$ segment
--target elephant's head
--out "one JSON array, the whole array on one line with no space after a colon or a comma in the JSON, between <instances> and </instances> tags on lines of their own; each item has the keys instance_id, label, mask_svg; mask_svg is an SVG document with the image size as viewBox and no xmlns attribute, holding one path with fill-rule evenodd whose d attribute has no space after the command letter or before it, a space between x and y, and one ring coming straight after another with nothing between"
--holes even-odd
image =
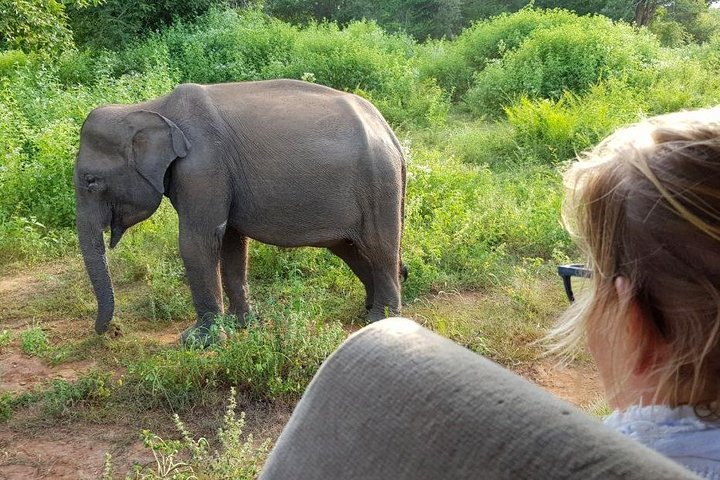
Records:
<instances>
[{"instance_id":1,"label":"elephant's head","mask_svg":"<svg viewBox=\"0 0 720 480\"><path fill-rule=\"evenodd\" d=\"M114 311L114 295L105 254L103 231L109 227L111 231L110 248L116 245L127 228L149 217L159 207L165 188L165 174L171 163L179 157L186 157L191 144L175 123L158 113L145 110L132 110L126 106L105 106L90 113L82 128L79 149L74 172L76 200L76 221L80 245L87 271L94 289L98 305L98 313L95 326L96 333L104 333L108 328Z\"/></svg>"}]
</instances>

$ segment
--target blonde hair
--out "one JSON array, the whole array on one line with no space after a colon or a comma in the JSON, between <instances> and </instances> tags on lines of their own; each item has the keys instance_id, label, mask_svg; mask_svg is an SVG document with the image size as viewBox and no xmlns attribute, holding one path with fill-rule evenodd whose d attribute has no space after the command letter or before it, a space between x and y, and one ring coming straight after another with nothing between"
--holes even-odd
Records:
<instances>
[{"instance_id":1,"label":"blonde hair","mask_svg":"<svg viewBox=\"0 0 720 480\"><path fill-rule=\"evenodd\" d=\"M659 337L668 348L665 361L652 366L659 379L658 390L674 392L672 396L661 400L672 402L679 391L689 392L690 404L720 400L720 108L715 108L655 117L616 132L570 167L564 176L567 193L563 215L566 227L585 254L593 275L588 290L565 315L550 335L555 342L555 349L573 353L584 341L588 328L602 328L613 345L625 331L620 324L632 303L638 306L646 319L640 341L649 341L652 335ZM619 275L627 279L629 295L618 295L614 281ZM638 361L644 345L638 345L636 358L629 360ZM628 364L613 366L621 372Z\"/></svg>"}]
</instances>

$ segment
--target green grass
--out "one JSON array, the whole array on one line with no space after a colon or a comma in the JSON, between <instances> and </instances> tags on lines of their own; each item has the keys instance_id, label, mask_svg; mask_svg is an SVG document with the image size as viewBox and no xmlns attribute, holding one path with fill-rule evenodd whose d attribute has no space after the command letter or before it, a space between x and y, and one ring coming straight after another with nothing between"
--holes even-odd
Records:
<instances>
[{"instance_id":1,"label":"green grass","mask_svg":"<svg viewBox=\"0 0 720 480\"><path fill-rule=\"evenodd\" d=\"M50 345L46 332L39 326L35 325L22 332L20 335L20 346L23 353L30 356L35 356L39 357L43 356L50 351Z\"/></svg>"},{"instance_id":2,"label":"green grass","mask_svg":"<svg viewBox=\"0 0 720 480\"><path fill-rule=\"evenodd\" d=\"M0 352L11 344L12 340L12 334L9 330L5 329L1 330L0 331Z\"/></svg>"}]
</instances>

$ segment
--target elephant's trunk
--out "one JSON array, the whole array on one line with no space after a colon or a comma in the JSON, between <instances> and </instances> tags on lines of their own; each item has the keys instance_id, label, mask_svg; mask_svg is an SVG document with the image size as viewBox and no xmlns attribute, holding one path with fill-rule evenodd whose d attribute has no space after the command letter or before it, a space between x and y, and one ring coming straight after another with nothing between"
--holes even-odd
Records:
<instances>
[{"instance_id":1,"label":"elephant's trunk","mask_svg":"<svg viewBox=\"0 0 720 480\"><path fill-rule=\"evenodd\" d=\"M107 331L114 312L114 293L106 257L103 237L104 223L101 216L90 220L83 218L80 209L78 209L77 227L80 246L87 272L93 287L98 306L98 312L95 325L95 329L98 334L102 334Z\"/></svg>"}]
</instances>

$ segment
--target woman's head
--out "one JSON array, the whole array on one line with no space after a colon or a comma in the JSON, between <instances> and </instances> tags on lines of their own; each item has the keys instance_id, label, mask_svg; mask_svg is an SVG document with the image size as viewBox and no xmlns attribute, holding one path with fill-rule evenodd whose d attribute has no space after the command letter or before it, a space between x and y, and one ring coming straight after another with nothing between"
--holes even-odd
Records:
<instances>
[{"instance_id":1,"label":"woman's head","mask_svg":"<svg viewBox=\"0 0 720 480\"><path fill-rule=\"evenodd\" d=\"M678 113L653 118L615 133L568 170L565 177L568 192L564 215L567 227L587 256L593 275L589 291L569 312L555 332L565 347L578 345L582 339L587 339L592 353L598 362L605 387L618 406L623 406L622 394L639 374L644 380L642 398L665 403L698 403L720 399L720 108Z\"/></svg>"}]
</instances>

